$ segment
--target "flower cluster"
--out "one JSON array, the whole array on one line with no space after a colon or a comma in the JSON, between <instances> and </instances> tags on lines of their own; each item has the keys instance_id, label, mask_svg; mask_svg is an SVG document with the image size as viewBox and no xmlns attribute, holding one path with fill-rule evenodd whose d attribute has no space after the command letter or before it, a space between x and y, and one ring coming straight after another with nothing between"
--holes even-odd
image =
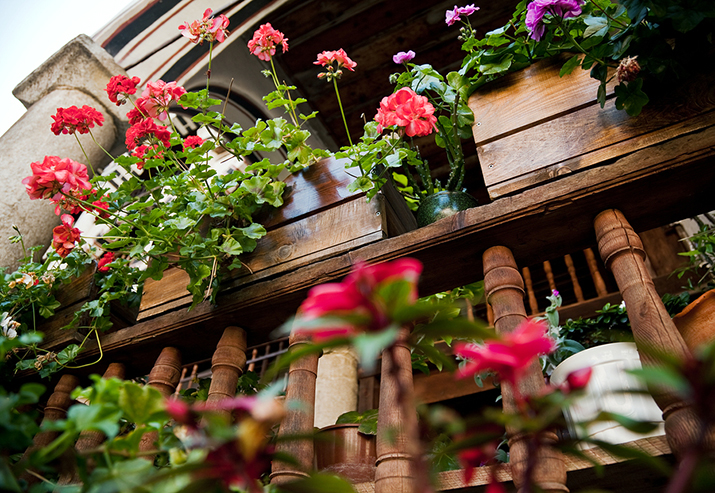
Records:
<instances>
[{"instance_id":1,"label":"flower cluster","mask_svg":"<svg viewBox=\"0 0 715 493\"><path fill-rule=\"evenodd\" d=\"M61 257L65 257L76 247L76 242L80 240L81 234L79 229L73 227L74 220L72 216L68 214L61 215L62 224L53 229L53 235L52 246Z\"/></svg>"},{"instance_id":2,"label":"flower cluster","mask_svg":"<svg viewBox=\"0 0 715 493\"><path fill-rule=\"evenodd\" d=\"M133 125L127 130L125 143L128 149L134 150L148 140L150 144L160 143L166 148L170 148L170 143L171 131L165 126L157 125L152 118L146 118Z\"/></svg>"},{"instance_id":3,"label":"flower cluster","mask_svg":"<svg viewBox=\"0 0 715 493\"><path fill-rule=\"evenodd\" d=\"M137 87L141 80L136 76L131 78L121 75L112 76L107 86L106 91L110 100L118 106L125 104L129 96L136 93Z\"/></svg>"},{"instance_id":4,"label":"flower cluster","mask_svg":"<svg viewBox=\"0 0 715 493\"><path fill-rule=\"evenodd\" d=\"M448 26L450 26L457 22L461 20L461 15L469 16L481 8L476 7L472 4L464 7L458 7L455 5L454 9L446 11L446 16L445 21Z\"/></svg>"},{"instance_id":5,"label":"flower cluster","mask_svg":"<svg viewBox=\"0 0 715 493\"><path fill-rule=\"evenodd\" d=\"M530 31L532 40L540 41L544 35L546 27L544 17L548 14L563 19L575 17L581 15L583 5L586 0L534 0L528 4L525 22L526 28Z\"/></svg>"},{"instance_id":6,"label":"flower cluster","mask_svg":"<svg viewBox=\"0 0 715 493\"><path fill-rule=\"evenodd\" d=\"M183 36L191 40L191 42L200 44L204 41L215 42L213 41L223 42L228 35L227 28L229 24L229 20L223 13L212 19L213 11L209 7L204 13L202 20L196 20L190 23L186 22L179 27Z\"/></svg>"},{"instance_id":7,"label":"flower cluster","mask_svg":"<svg viewBox=\"0 0 715 493\"><path fill-rule=\"evenodd\" d=\"M413 303L418 299L417 282L422 269L421 263L413 259L402 259L394 262L372 265L358 264L352 273L346 277L342 283L327 283L312 288L299 310L298 332L310 333L315 340L323 340L354 335L361 332L379 332L393 324L393 312L396 306L385 298L383 288L395 282L402 282L406 284L406 295L403 302ZM308 322L325 317L326 324L317 328L311 329L301 327L301 323Z\"/></svg>"},{"instance_id":8,"label":"flower cluster","mask_svg":"<svg viewBox=\"0 0 715 493\"><path fill-rule=\"evenodd\" d=\"M410 87L404 87L393 94L382 99L377 113L374 118L381 127L399 126L404 128L405 134L411 137L430 135L436 128L435 108L425 96L418 95Z\"/></svg>"},{"instance_id":9,"label":"flower cluster","mask_svg":"<svg viewBox=\"0 0 715 493\"><path fill-rule=\"evenodd\" d=\"M317 59L314 63L314 65L320 65L327 68L327 72L322 72L318 74L318 78L325 79L329 81L333 79L339 79L343 74L342 68L346 68L352 72L357 65L357 63L350 59L344 50L342 48L335 51L324 51L317 55Z\"/></svg>"},{"instance_id":10,"label":"flower cluster","mask_svg":"<svg viewBox=\"0 0 715 493\"><path fill-rule=\"evenodd\" d=\"M84 104L81 108L74 106L66 108L57 108L57 113L52 116L54 122L51 126L51 129L55 135L66 134L73 134L77 132L81 134L87 134L94 125L102 126L104 119L103 115L95 109Z\"/></svg>"},{"instance_id":11,"label":"flower cluster","mask_svg":"<svg viewBox=\"0 0 715 493\"><path fill-rule=\"evenodd\" d=\"M83 192L92 188L89 179L86 166L68 158L62 159L56 156L46 156L42 162L31 162L32 175L27 177L22 180L30 199L49 199L54 203L58 203L64 194L75 193L79 195Z\"/></svg>"},{"instance_id":12,"label":"flower cluster","mask_svg":"<svg viewBox=\"0 0 715 493\"><path fill-rule=\"evenodd\" d=\"M0 317L0 326L1 332L3 337L10 339L14 339L17 335L17 330L21 324L11 318L8 312L3 312Z\"/></svg>"},{"instance_id":13,"label":"flower cluster","mask_svg":"<svg viewBox=\"0 0 715 493\"><path fill-rule=\"evenodd\" d=\"M137 101L137 106L141 108L145 114L153 118L157 118L160 120L166 120L169 106L172 101L178 102L182 95L187 93L185 89L174 81L167 83L161 80L155 82L149 81L141 96Z\"/></svg>"},{"instance_id":14,"label":"flower cluster","mask_svg":"<svg viewBox=\"0 0 715 493\"><path fill-rule=\"evenodd\" d=\"M266 61L270 61L275 54L277 46L281 46L283 53L288 52L288 38L281 32L273 28L270 23L262 24L254 33L252 38L247 45L251 53L260 59Z\"/></svg>"},{"instance_id":15,"label":"flower cluster","mask_svg":"<svg viewBox=\"0 0 715 493\"><path fill-rule=\"evenodd\" d=\"M404 64L412 60L416 55L414 51L410 50L406 52L399 52L393 56L393 62L396 64Z\"/></svg>"}]
</instances>

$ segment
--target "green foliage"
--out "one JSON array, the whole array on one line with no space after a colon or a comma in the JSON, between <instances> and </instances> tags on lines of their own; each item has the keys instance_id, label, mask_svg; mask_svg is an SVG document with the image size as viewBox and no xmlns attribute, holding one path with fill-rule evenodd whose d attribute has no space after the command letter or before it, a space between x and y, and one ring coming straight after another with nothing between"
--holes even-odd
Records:
<instances>
[{"instance_id":1,"label":"green foliage","mask_svg":"<svg viewBox=\"0 0 715 493\"><path fill-rule=\"evenodd\" d=\"M376 435L377 433L378 409L371 409L361 413L354 411L347 412L340 415L336 420L336 424L358 424L360 425L358 429L359 432L367 435Z\"/></svg>"}]
</instances>

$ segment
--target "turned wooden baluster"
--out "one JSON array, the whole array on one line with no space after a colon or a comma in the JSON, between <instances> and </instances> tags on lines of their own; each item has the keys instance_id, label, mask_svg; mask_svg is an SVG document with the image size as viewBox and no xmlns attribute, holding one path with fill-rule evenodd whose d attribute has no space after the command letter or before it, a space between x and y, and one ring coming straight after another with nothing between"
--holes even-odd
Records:
<instances>
[{"instance_id":1,"label":"turned wooden baluster","mask_svg":"<svg viewBox=\"0 0 715 493\"><path fill-rule=\"evenodd\" d=\"M43 423L55 421L66 417L67 410L73 401L70 395L73 390L80 384L77 376L65 374L60 378L47 402L44 411ZM28 459L32 453L43 447L48 445L59 436L59 432L51 431L39 431L33 438L33 443L25 452L22 459L24 461ZM34 484L39 482L39 478L27 470L20 477L30 484Z\"/></svg>"},{"instance_id":2,"label":"turned wooden baluster","mask_svg":"<svg viewBox=\"0 0 715 493\"><path fill-rule=\"evenodd\" d=\"M80 453L98 448L104 441L106 437L102 432L94 430L85 430L80 435L74 447L76 452ZM76 484L81 482L79 472L73 463L71 469L60 476L57 484L61 485ZM113 378L123 379L125 375L125 368L123 364L119 363L111 363L101 378L106 379Z\"/></svg>"},{"instance_id":3,"label":"turned wooden baluster","mask_svg":"<svg viewBox=\"0 0 715 493\"><path fill-rule=\"evenodd\" d=\"M538 303L533 289L533 285L530 271L529 267L523 267L522 272L527 294L530 310L530 315L535 315L539 312Z\"/></svg>"},{"instance_id":4,"label":"turned wooden baluster","mask_svg":"<svg viewBox=\"0 0 715 493\"><path fill-rule=\"evenodd\" d=\"M597 216L594 223L600 254L607 268L611 269L624 300L641 361L644 366L658 365L657 360L647 351L649 347L679 358L687 358L690 353L661 300L645 265L645 253L642 242L619 210L605 210ZM682 457L685 451L697 440L699 432L699 422L692 409L679 398L676 393L666 388L649 388L654 399L663 412L666 433L669 445L677 457Z\"/></svg>"},{"instance_id":5,"label":"turned wooden baluster","mask_svg":"<svg viewBox=\"0 0 715 493\"><path fill-rule=\"evenodd\" d=\"M148 377L148 384L158 390L166 398L170 397L173 393L179 381L181 372L181 356L179 350L173 347L166 347L162 351L155 363ZM155 443L158 437L158 431L151 431L143 435L139 445L139 451L144 452L155 449ZM154 456L144 456L149 460L153 460Z\"/></svg>"},{"instance_id":6,"label":"turned wooden baluster","mask_svg":"<svg viewBox=\"0 0 715 493\"><path fill-rule=\"evenodd\" d=\"M510 249L498 246L488 249L483 256L485 289L488 301L494 310L496 332L503 335L512 331L527 318L523 300L524 296L524 284ZM557 438L556 433L546 433L541 436L542 445L536 458L531 459L536 462L532 472L532 481L540 490L548 492L567 492L565 464L562 455L547 444L556 442ZM527 465L527 450L530 437L507 428L509 439L511 472L515 484L521 492L528 486L524 484ZM539 362L535 360L520 383L518 391L522 397L541 393L545 386ZM503 406L506 412L513 413L517 411L514 395L514 389L505 381L501 385Z\"/></svg>"},{"instance_id":7,"label":"turned wooden baluster","mask_svg":"<svg viewBox=\"0 0 715 493\"><path fill-rule=\"evenodd\" d=\"M246 363L246 356L245 352L247 347L246 332L239 327L231 326L225 329L212 358L212 377L207 399L207 403L217 402L223 399L235 397L238 380ZM230 410L216 411L230 420L232 415Z\"/></svg>"},{"instance_id":8,"label":"turned wooden baluster","mask_svg":"<svg viewBox=\"0 0 715 493\"><path fill-rule=\"evenodd\" d=\"M602 297L608 294L607 288L598 268L597 261L594 253L591 247L583 250L587 263L597 294L598 297Z\"/></svg>"},{"instance_id":9,"label":"turned wooden baluster","mask_svg":"<svg viewBox=\"0 0 715 493\"><path fill-rule=\"evenodd\" d=\"M550 261L543 261L543 266L549 287L551 291L556 290L556 286L552 268Z\"/></svg>"},{"instance_id":10,"label":"turned wooden baluster","mask_svg":"<svg viewBox=\"0 0 715 493\"><path fill-rule=\"evenodd\" d=\"M393 348L383 351L382 358L376 449L375 493L410 493L416 490L415 474L415 457L418 452L417 420L413 396L414 391L410 349L406 344L398 342ZM410 331L404 328L401 336L406 336Z\"/></svg>"},{"instance_id":11,"label":"turned wooden baluster","mask_svg":"<svg viewBox=\"0 0 715 493\"><path fill-rule=\"evenodd\" d=\"M310 434L313 430L314 424L316 383L319 354L311 354L291 363L289 369L285 403L286 403L287 413L280 425L278 437L289 437L297 434L304 435ZM270 476L271 483L281 484L308 476L307 471L312 469L314 457L314 444L312 439L303 439L297 440L292 439L278 442L276 450L292 455L300 466L274 461L272 465L272 472ZM310 342L308 334L298 334L292 333L290 339L289 350L295 350Z\"/></svg>"},{"instance_id":12,"label":"turned wooden baluster","mask_svg":"<svg viewBox=\"0 0 715 493\"><path fill-rule=\"evenodd\" d=\"M564 260L571 280L577 302L583 302L584 300L582 289L579 282L573 260L570 254L564 255Z\"/></svg>"}]
</instances>

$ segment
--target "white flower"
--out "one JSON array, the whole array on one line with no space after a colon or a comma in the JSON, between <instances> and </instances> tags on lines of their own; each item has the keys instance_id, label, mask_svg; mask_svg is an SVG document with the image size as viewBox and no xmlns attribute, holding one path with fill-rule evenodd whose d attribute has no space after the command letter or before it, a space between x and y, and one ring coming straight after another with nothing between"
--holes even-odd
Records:
<instances>
[{"instance_id":1,"label":"white flower","mask_svg":"<svg viewBox=\"0 0 715 493\"><path fill-rule=\"evenodd\" d=\"M619 307L619 308L624 309L626 308L626 304L624 299L620 304Z\"/></svg>"},{"instance_id":2,"label":"white flower","mask_svg":"<svg viewBox=\"0 0 715 493\"><path fill-rule=\"evenodd\" d=\"M17 335L17 331L16 329L20 324L12 319L7 312L3 312L0 321L0 325L2 329L2 335L9 339L14 339Z\"/></svg>"}]
</instances>

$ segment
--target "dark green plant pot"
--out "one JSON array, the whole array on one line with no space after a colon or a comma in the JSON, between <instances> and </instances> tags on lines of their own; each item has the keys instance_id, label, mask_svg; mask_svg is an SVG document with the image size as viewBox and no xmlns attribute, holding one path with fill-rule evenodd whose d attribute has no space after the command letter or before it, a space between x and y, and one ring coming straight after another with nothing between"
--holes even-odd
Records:
<instances>
[{"instance_id":1,"label":"dark green plant pot","mask_svg":"<svg viewBox=\"0 0 715 493\"><path fill-rule=\"evenodd\" d=\"M416 215L418 226L423 227L439 220L453 215L460 211L478 206L478 201L473 197L467 193L459 191L440 191L421 200Z\"/></svg>"}]
</instances>

